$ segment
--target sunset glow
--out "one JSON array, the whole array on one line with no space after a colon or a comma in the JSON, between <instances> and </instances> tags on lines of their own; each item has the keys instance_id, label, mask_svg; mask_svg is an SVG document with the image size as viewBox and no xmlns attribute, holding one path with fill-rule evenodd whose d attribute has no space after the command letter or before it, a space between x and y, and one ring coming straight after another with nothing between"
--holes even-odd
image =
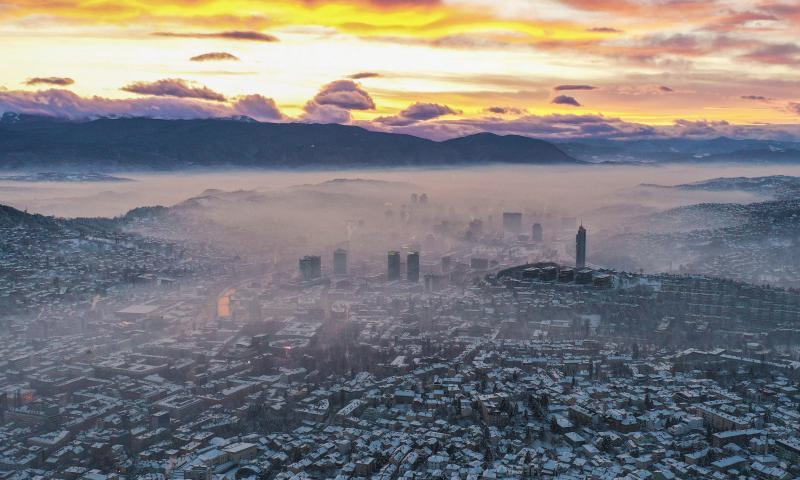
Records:
<instances>
[{"instance_id":1,"label":"sunset glow","mask_svg":"<svg viewBox=\"0 0 800 480\"><path fill-rule=\"evenodd\" d=\"M0 3L0 60L0 110L83 118L100 115L140 115L175 118L247 115L262 121L297 121L356 124L372 129L443 138L484 131L546 137L555 135L537 126L567 114L573 121L598 116L614 128L609 137L641 135L643 125L655 127L657 135L703 132L713 135L768 137L796 136L800 115L800 49L795 36L800 23L800 4L766 0L543 0L301 0L30 1L12 0ZM438 106L419 117L402 114L416 103ZM372 99L364 103L351 103L352 96Z\"/></svg>"}]
</instances>

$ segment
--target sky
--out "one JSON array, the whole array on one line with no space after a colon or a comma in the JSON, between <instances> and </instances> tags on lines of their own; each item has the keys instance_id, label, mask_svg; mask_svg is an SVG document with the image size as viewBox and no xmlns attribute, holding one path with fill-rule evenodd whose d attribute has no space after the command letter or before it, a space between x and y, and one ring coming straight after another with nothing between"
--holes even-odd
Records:
<instances>
[{"instance_id":1,"label":"sky","mask_svg":"<svg viewBox=\"0 0 800 480\"><path fill-rule=\"evenodd\" d=\"M547 138L648 138L665 136L800 139L800 3L795 0L111 0L0 0L0 110L82 119L113 114L167 118L201 118L245 115L259 120L350 124L381 131L398 132L440 139L484 131Z\"/></svg>"}]
</instances>

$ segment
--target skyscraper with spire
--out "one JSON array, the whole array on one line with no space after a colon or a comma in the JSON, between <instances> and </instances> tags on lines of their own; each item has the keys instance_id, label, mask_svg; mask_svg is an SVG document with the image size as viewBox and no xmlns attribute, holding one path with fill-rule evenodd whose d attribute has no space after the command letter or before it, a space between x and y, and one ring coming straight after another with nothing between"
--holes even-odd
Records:
<instances>
[{"instance_id":1,"label":"skyscraper with spire","mask_svg":"<svg viewBox=\"0 0 800 480\"><path fill-rule=\"evenodd\" d=\"M586 252L587 232L581 222L576 237L576 268L584 268L586 265Z\"/></svg>"}]
</instances>

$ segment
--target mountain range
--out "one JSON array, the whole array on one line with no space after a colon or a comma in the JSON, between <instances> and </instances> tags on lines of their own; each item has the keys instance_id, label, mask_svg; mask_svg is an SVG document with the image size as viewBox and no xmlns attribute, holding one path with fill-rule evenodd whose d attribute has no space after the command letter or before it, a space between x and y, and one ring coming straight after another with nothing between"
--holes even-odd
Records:
<instances>
[{"instance_id":1,"label":"mountain range","mask_svg":"<svg viewBox=\"0 0 800 480\"><path fill-rule=\"evenodd\" d=\"M497 163L535 165L632 164L737 162L735 163L800 162L800 142L720 137L707 139L679 138L639 139L635 140L594 138L547 141L522 136L482 133L440 141L402 134L371 131L360 127L334 124L278 123L262 123L247 117L191 120L166 120L147 118L102 118L80 121L6 112L0 119L0 170L129 171L136 170L169 171L191 168L356 168L420 166L440 167Z\"/></svg>"},{"instance_id":2,"label":"mountain range","mask_svg":"<svg viewBox=\"0 0 800 480\"><path fill-rule=\"evenodd\" d=\"M44 117L6 113L0 121L0 169L27 169L166 170L227 167L252 168L323 168L475 165L493 163L538 164L582 164L550 142L519 136L501 136L485 133L439 142L409 135L375 132L358 127L333 124L263 123L245 119L163 120L144 118L105 118L88 121L68 121Z\"/></svg>"}]
</instances>

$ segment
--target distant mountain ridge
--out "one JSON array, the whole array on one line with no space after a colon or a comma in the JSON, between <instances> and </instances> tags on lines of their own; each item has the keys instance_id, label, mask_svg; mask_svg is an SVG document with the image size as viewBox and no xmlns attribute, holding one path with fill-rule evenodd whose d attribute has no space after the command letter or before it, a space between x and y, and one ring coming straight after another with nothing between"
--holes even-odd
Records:
<instances>
[{"instance_id":1,"label":"distant mountain ridge","mask_svg":"<svg viewBox=\"0 0 800 480\"><path fill-rule=\"evenodd\" d=\"M779 163L800 162L800 142L791 141L753 139L738 139L721 136L716 138L702 139L680 138L665 138L645 140L616 140L597 138L557 141L556 145L573 157L592 162L622 163L629 162L673 163L712 163L716 162Z\"/></svg>"},{"instance_id":2,"label":"distant mountain ridge","mask_svg":"<svg viewBox=\"0 0 800 480\"><path fill-rule=\"evenodd\" d=\"M502 136L486 133L439 142L409 135L369 131L360 127L331 124L265 123L235 119L181 120L161 120L146 118L107 118L78 122L27 115L6 113L0 120L0 169L29 169L90 168L94 170L166 170L227 167L250 168L320 168L474 165L492 163L537 164L583 164L549 142L520 136Z\"/></svg>"}]
</instances>

